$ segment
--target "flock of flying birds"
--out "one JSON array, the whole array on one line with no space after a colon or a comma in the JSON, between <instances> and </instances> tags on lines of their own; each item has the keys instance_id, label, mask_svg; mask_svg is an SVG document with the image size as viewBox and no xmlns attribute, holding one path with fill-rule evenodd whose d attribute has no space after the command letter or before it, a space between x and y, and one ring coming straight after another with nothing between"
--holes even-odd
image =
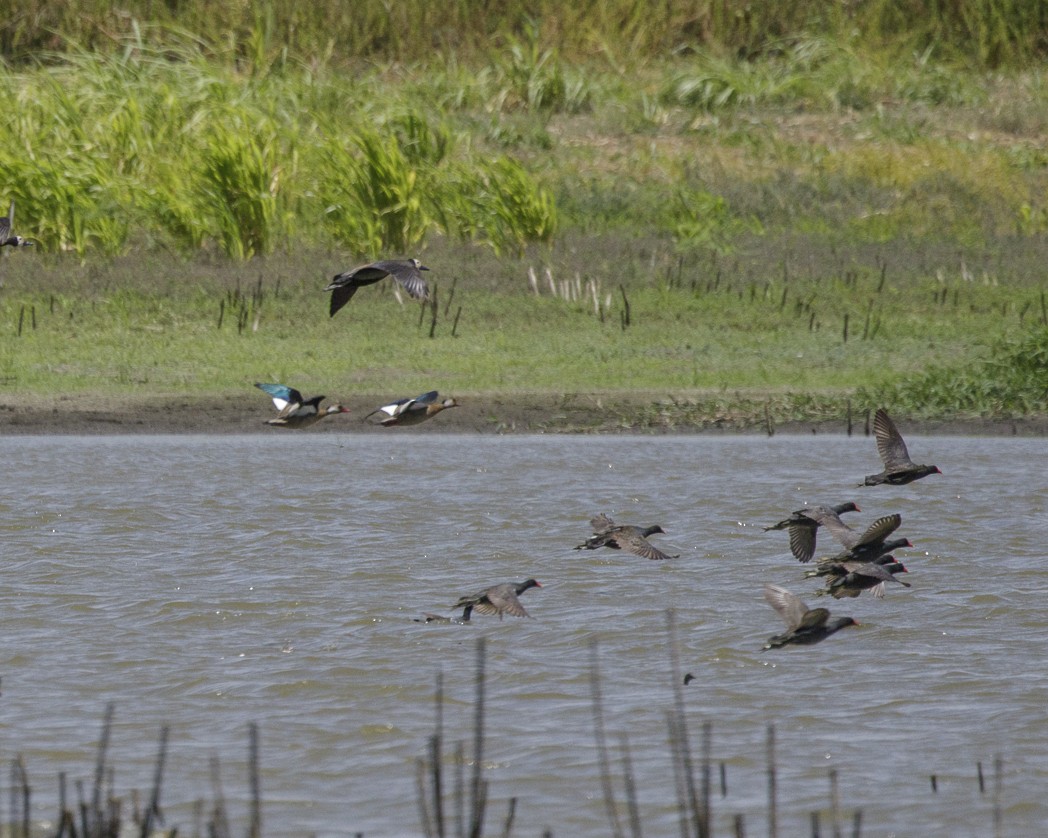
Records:
<instances>
[{"instance_id":1,"label":"flock of flying birds","mask_svg":"<svg viewBox=\"0 0 1048 838\"><path fill-rule=\"evenodd\" d=\"M839 598L856 597L868 590L877 598L883 597L887 582L910 587L896 575L908 570L891 552L913 546L907 538L890 538L903 522L899 513L878 518L863 531L854 530L842 521L840 515L860 510L855 503L849 502L831 506L820 505L803 508L764 530L787 530L792 556L806 564L815 557L817 531L823 526L843 547L837 554L819 559L805 577L825 579L825 587L815 593ZM769 638L764 648L814 644L845 627L859 624L851 617L831 618L828 608L809 608L800 597L779 585L766 584L763 595L784 621L786 630ZM903 485L941 471L936 466L915 464L897 427L884 409L877 409L874 419L874 435L884 470L865 477L863 485ZM464 609L460 618L428 613L415 621L429 623L469 623L473 613L530 617L518 597L532 587L542 587L534 578L521 583L502 583L459 598L452 610ZM593 534L574 549L618 549L653 561L677 558L658 549L648 540L651 535L665 533L660 525L645 527L618 524L602 513L590 520Z\"/></svg>"},{"instance_id":2,"label":"flock of flying birds","mask_svg":"<svg viewBox=\"0 0 1048 838\"><path fill-rule=\"evenodd\" d=\"M379 260L335 275L324 290L330 292L329 316L333 316L346 305L360 288L390 277L414 299L425 302L429 297L429 288L421 272L430 270L416 258L398 260ZM350 412L340 404L332 404L321 410L320 404L327 397L323 395L306 398L296 389L280 383L256 383L256 387L270 395L278 412L277 417L267 420L266 424L291 429L306 428L329 416ZM398 425L407 426L420 424L444 410L459 406L453 398L440 399L438 391L430 391L412 398L404 398L380 406L364 417L364 422L377 414L381 414L377 424L388 427Z\"/></svg>"},{"instance_id":3,"label":"flock of flying birds","mask_svg":"<svg viewBox=\"0 0 1048 838\"><path fill-rule=\"evenodd\" d=\"M795 511L790 516L765 530L788 530L791 553L802 563L810 562L815 553L817 529L824 526L844 548L836 555L818 560L814 569L805 572L806 577L826 578L825 587L815 595L829 594L835 598L856 597L868 589L876 597L883 597L887 582L910 586L895 575L908 572L906 567L891 554L895 549L913 546L907 538L890 538L902 523L901 515L893 514L878 518L863 531L854 530L841 520L840 514L859 510L854 503L848 502L832 507L820 505ZM765 599L779 614L786 626L786 631L769 638L764 648L776 648L791 644L814 644L845 627L859 624L851 617L831 618L827 608L810 608L796 595L779 585L767 584L764 588ZM863 485L904 485L932 474L942 473L935 465L918 465L912 461L905 443L895 424L884 409L877 409L874 419L874 432L878 451L884 467L881 472L865 477Z\"/></svg>"},{"instance_id":4,"label":"flock of flying birds","mask_svg":"<svg viewBox=\"0 0 1048 838\"><path fill-rule=\"evenodd\" d=\"M415 300L426 301L429 297L429 288L420 272L429 270L417 258L398 260L379 260L335 275L323 291L330 291L329 316L333 316L350 301L359 288L373 284L389 276ZM329 416L350 412L339 403L320 408L326 396L304 397L300 391L287 385L274 383L257 383L256 386L271 396L278 412L277 416L266 421L270 425L292 429L306 428ZM413 398L404 398L379 407L366 416L365 421L376 414L383 414L378 423L384 426L420 424L446 409L458 406L454 398L440 399L437 391L430 391ZM23 247L34 246L33 241L12 233L15 205L12 199L7 217L0 217L0 246Z\"/></svg>"},{"instance_id":5,"label":"flock of flying birds","mask_svg":"<svg viewBox=\"0 0 1048 838\"><path fill-rule=\"evenodd\" d=\"M879 517L863 531L853 530L839 516L859 509L850 501L835 506L816 505L795 511L787 518L764 530L788 530L790 551L799 562L809 563L815 555L817 529L824 526L843 548L836 555L819 559L805 577L825 578L825 587L815 593L836 598L855 597L869 589L875 597L883 597L886 583L910 586L896 576L909 571L891 552L912 545L907 538L889 538L901 524L901 514ZM828 608L810 608L796 595L779 585L765 584L764 597L782 618L787 630L768 639L765 649L794 644L814 644L845 627L858 624L852 617L831 618ZM379 260L335 275L324 290L331 292L328 316L334 316L361 288L389 277L413 299L426 301L430 290L421 272L430 270L416 258L399 260ZM884 409L876 410L873 429L884 470L865 477L863 485L903 485L941 471L936 466L914 464L899 430ZM468 623L473 613L503 616L529 617L518 597L532 587L542 587L534 578L520 583L501 583L459 598L452 610L463 609L460 619L428 613L417 621ZM659 526L619 525L602 513L591 519L592 535L574 549L618 549L651 560L678 558L656 548L647 538L665 531ZM325 396L304 397L297 389L278 383L256 383L272 399L279 414L266 424L293 429L307 428L326 417L350 412L339 403L320 408ZM364 420L378 414L382 426L416 425L457 404L453 398L441 399L437 390L402 399L375 408ZM7 217L0 217L0 247L31 247L35 242L12 233L15 206L12 200Z\"/></svg>"}]
</instances>

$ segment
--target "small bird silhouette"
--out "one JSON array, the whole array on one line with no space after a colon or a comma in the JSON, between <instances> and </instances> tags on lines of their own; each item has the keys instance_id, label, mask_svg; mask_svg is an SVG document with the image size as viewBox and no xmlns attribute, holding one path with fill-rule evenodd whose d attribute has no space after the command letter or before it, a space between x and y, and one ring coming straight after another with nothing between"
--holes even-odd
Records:
<instances>
[{"instance_id":1,"label":"small bird silhouette","mask_svg":"<svg viewBox=\"0 0 1048 838\"><path fill-rule=\"evenodd\" d=\"M893 562L882 564L878 562L845 561L837 564L825 588L816 592L816 595L828 594L838 599L846 597L857 597L865 590L871 590L875 598L884 598L885 582L894 582L908 588L911 584L898 578L893 574L909 572L901 562Z\"/></svg>"},{"instance_id":2,"label":"small bird silhouette","mask_svg":"<svg viewBox=\"0 0 1048 838\"><path fill-rule=\"evenodd\" d=\"M327 397L320 395L306 400L298 390L281 384L258 383L254 385L270 395L278 411L278 415L270 420L266 420L266 424L294 429L299 429L311 426L327 416L343 413L349 413L348 409L339 404L330 405L324 410L320 410L319 404Z\"/></svg>"},{"instance_id":3,"label":"small bird silhouette","mask_svg":"<svg viewBox=\"0 0 1048 838\"><path fill-rule=\"evenodd\" d=\"M860 511L855 503L847 502L831 507L820 505L794 511L790 517L764 529L763 531L788 529L791 552L800 562L809 562L814 555L816 544L816 531L823 523L815 516L824 515L828 511L838 516L850 511Z\"/></svg>"},{"instance_id":4,"label":"small bird silhouette","mask_svg":"<svg viewBox=\"0 0 1048 838\"><path fill-rule=\"evenodd\" d=\"M878 453L885 469L877 474L866 476L862 485L870 486L882 484L903 485L932 474L941 474L940 468L933 465L917 465L911 459L906 445L895 424L884 409L880 408L876 411L874 419L874 431Z\"/></svg>"},{"instance_id":5,"label":"small bird silhouette","mask_svg":"<svg viewBox=\"0 0 1048 838\"><path fill-rule=\"evenodd\" d=\"M404 260L379 260L335 275L324 290L332 292L328 316L334 316L341 308L347 304L359 288L375 283L388 276L392 277L412 298L423 301L428 299L429 289L420 272L430 270L417 259L413 258Z\"/></svg>"},{"instance_id":6,"label":"small bird silhouette","mask_svg":"<svg viewBox=\"0 0 1048 838\"><path fill-rule=\"evenodd\" d=\"M501 621L504 614L519 617L531 617L518 600L518 596L532 587L542 587L541 583L530 577L526 582L517 584L503 583L492 586L474 594L461 597L452 608L464 608L462 622L468 622L472 610L479 614L492 615L497 614Z\"/></svg>"},{"instance_id":7,"label":"small bird silhouette","mask_svg":"<svg viewBox=\"0 0 1048 838\"><path fill-rule=\"evenodd\" d=\"M770 637L764 649L777 648L790 644L810 645L818 642L845 627L859 624L852 617L841 617L830 620L830 611L825 608L809 609L801 599L786 589L776 585L766 584L764 588L764 597L782 618L787 628L786 632Z\"/></svg>"},{"instance_id":8,"label":"small bird silhouette","mask_svg":"<svg viewBox=\"0 0 1048 838\"><path fill-rule=\"evenodd\" d=\"M648 541L649 535L664 533L660 525L654 525L643 528L630 525L616 525L614 521L604 514L599 514L589 521L595 534L583 543L575 547L576 550L585 549L593 550L603 547L622 550L652 560L661 560L680 557L665 553L657 548Z\"/></svg>"},{"instance_id":9,"label":"small bird silhouette","mask_svg":"<svg viewBox=\"0 0 1048 838\"><path fill-rule=\"evenodd\" d=\"M897 548L913 546L907 539L899 539L888 542L886 538L901 525L901 515L893 514L876 519L865 531L858 532L844 524L832 510L825 510L813 514L846 549L832 558L840 561L852 559L863 561L870 561Z\"/></svg>"}]
</instances>

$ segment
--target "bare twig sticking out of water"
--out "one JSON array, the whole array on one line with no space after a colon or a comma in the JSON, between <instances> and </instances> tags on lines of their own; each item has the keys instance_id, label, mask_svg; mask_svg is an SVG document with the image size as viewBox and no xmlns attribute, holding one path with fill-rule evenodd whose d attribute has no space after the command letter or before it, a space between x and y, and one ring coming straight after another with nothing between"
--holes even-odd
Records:
<instances>
[{"instance_id":1,"label":"bare twig sticking out of water","mask_svg":"<svg viewBox=\"0 0 1048 838\"><path fill-rule=\"evenodd\" d=\"M20 754L13 761L11 767L11 819L12 831L15 825L19 825L21 838L29 838L30 820L31 792L23 759Z\"/></svg>"},{"instance_id":2,"label":"bare twig sticking out of water","mask_svg":"<svg viewBox=\"0 0 1048 838\"><path fill-rule=\"evenodd\" d=\"M1003 788L1003 758L998 754L994 760L994 782L993 805L993 820L994 838L1001 838L1003 831L1002 796Z\"/></svg>"},{"instance_id":3,"label":"bare twig sticking out of water","mask_svg":"<svg viewBox=\"0 0 1048 838\"><path fill-rule=\"evenodd\" d=\"M768 798L768 832L769 838L778 838L777 809L777 787L775 749L775 729L774 724L769 724L767 728Z\"/></svg>"},{"instance_id":4,"label":"bare twig sticking out of water","mask_svg":"<svg viewBox=\"0 0 1048 838\"><path fill-rule=\"evenodd\" d=\"M509 801L506 819L504 823L502 834L502 838L510 838L515 815L517 801L517 797L511 797Z\"/></svg>"},{"instance_id":5,"label":"bare twig sticking out of water","mask_svg":"<svg viewBox=\"0 0 1048 838\"><path fill-rule=\"evenodd\" d=\"M632 838L642 838L641 825L636 791L635 778L632 763L628 737L624 732L620 737L620 745L622 756L626 800Z\"/></svg>"},{"instance_id":6,"label":"bare twig sticking out of water","mask_svg":"<svg viewBox=\"0 0 1048 838\"><path fill-rule=\"evenodd\" d=\"M437 678L437 686L435 698L435 733L432 739L431 750L433 794L433 809L436 828L439 838L446 838L443 804L442 756L443 748L443 671L438 669Z\"/></svg>"},{"instance_id":7,"label":"bare twig sticking out of water","mask_svg":"<svg viewBox=\"0 0 1048 838\"><path fill-rule=\"evenodd\" d=\"M436 833L433 816L429 808L426 781L427 768L425 758L419 757L416 761L415 779L416 783L416 799L418 804L420 821L424 835L428 838L433 838ZM433 744L435 737L431 736L429 740L431 758L433 751Z\"/></svg>"},{"instance_id":8,"label":"bare twig sticking out of water","mask_svg":"<svg viewBox=\"0 0 1048 838\"><path fill-rule=\"evenodd\" d=\"M261 838L261 798L259 760L259 735L257 723L251 722L248 727L249 733L249 769L251 800L251 816L248 834L249 838Z\"/></svg>"},{"instance_id":9,"label":"bare twig sticking out of water","mask_svg":"<svg viewBox=\"0 0 1048 838\"><path fill-rule=\"evenodd\" d=\"M454 759L455 777L454 796L456 827L456 838L465 838L465 819L464 814L465 794L464 771L465 760L463 743L457 742L455 750Z\"/></svg>"},{"instance_id":10,"label":"bare twig sticking out of water","mask_svg":"<svg viewBox=\"0 0 1048 838\"><path fill-rule=\"evenodd\" d=\"M696 838L708 838L710 821L709 816L710 803L708 782L704 784L704 797L700 800L695 787L693 766L684 707L681 672L675 610L669 609L666 614L671 668L671 681L673 690L675 723L670 726L675 729L673 742L674 758L680 760L680 770L687 796L687 807ZM708 765L705 773L708 774Z\"/></svg>"},{"instance_id":11,"label":"bare twig sticking out of water","mask_svg":"<svg viewBox=\"0 0 1048 838\"><path fill-rule=\"evenodd\" d=\"M832 829L834 838L842 838L840 822L840 810L839 791L838 774L835 768L830 768L829 773L830 797L830 806Z\"/></svg>"},{"instance_id":12,"label":"bare twig sticking out of water","mask_svg":"<svg viewBox=\"0 0 1048 838\"><path fill-rule=\"evenodd\" d=\"M149 803L141 822L141 838L148 838L152 832L154 821L162 824L163 820L159 805L164 766L166 758L169 727L165 725L161 727L157 760L154 774L153 787Z\"/></svg>"},{"instance_id":13,"label":"bare twig sticking out of water","mask_svg":"<svg viewBox=\"0 0 1048 838\"><path fill-rule=\"evenodd\" d=\"M682 736L680 729L680 719L671 711L667 710L666 715L668 732L671 748L672 764L677 798L679 825L681 838L689 838L687 796L687 783L683 766L684 761L680 755Z\"/></svg>"},{"instance_id":14,"label":"bare twig sticking out of water","mask_svg":"<svg viewBox=\"0 0 1048 838\"><path fill-rule=\"evenodd\" d=\"M702 732L702 763L701 776L702 782L701 789L703 834L707 838L712 835L711 818L711 773L712 751L712 721L703 721Z\"/></svg>"},{"instance_id":15,"label":"bare twig sticking out of water","mask_svg":"<svg viewBox=\"0 0 1048 838\"><path fill-rule=\"evenodd\" d=\"M475 717L474 732L473 773L471 784L471 804L469 838L478 838L482 835L484 815L486 806L487 787L481 776L483 757L486 646L484 637L477 640Z\"/></svg>"},{"instance_id":16,"label":"bare twig sticking out of water","mask_svg":"<svg viewBox=\"0 0 1048 838\"><path fill-rule=\"evenodd\" d=\"M96 760L95 773L90 814L90 824L91 834L104 835L103 822L104 817L102 806L104 778L105 779L106 758L114 713L114 705L111 701L106 706Z\"/></svg>"},{"instance_id":17,"label":"bare twig sticking out of water","mask_svg":"<svg viewBox=\"0 0 1048 838\"><path fill-rule=\"evenodd\" d=\"M211 820L209 826L209 835L213 838L231 838L231 836L222 788L220 774L220 764L217 756L213 756L210 761L210 769L212 789L214 799L213 803Z\"/></svg>"},{"instance_id":18,"label":"bare twig sticking out of water","mask_svg":"<svg viewBox=\"0 0 1048 838\"><path fill-rule=\"evenodd\" d=\"M862 809L856 809L853 816L852 831L852 838L861 838L862 813Z\"/></svg>"},{"instance_id":19,"label":"bare twig sticking out of water","mask_svg":"<svg viewBox=\"0 0 1048 838\"><path fill-rule=\"evenodd\" d=\"M443 782L442 771L443 749L443 673L438 669L435 696L435 731L428 741L428 772L426 761L421 758L417 761L416 776L417 797L424 834L429 838L443 838L446 834L445 818L443 808ZM430 777L432 802L426 788L427 772ZM455 789L458 801L461 797L461 774L459 773L459 786ZM459 812L459 834L461 837L461 812ZM460 761L461 745L457 755L457 765Z\"/></svg>"},{"instance_id":20,"label":"bare twig sticking out of water","mask_svg":"<svg viewBox=\"0 0 1048 838\"><path fill-rule=\"evenodd\" d=\"M605 807L611 829L611 834L616 838L622 838L623 834L622 827L618 817L611 777L603 720L603 711L601 697L597 642L594 638L590 644L590 682L593 719L599 769Z\"/></svg>"}]
</instances>

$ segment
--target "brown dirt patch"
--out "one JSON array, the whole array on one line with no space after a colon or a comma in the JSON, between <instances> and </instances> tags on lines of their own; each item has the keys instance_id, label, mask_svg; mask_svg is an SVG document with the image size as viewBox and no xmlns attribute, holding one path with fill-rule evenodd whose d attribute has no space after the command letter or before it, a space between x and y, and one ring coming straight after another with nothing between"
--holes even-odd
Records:
<instances>
[{"instance_id":1,"label":"brown dirt patch","mask_svg":"<svg viewBox=\"0 0 1048 838\"><path fill-rule=\"evenodd\" d=\"M397 429L396 433L767 433L764 414L708 408L642 393L588 394L455 394L461 405L418 427ZM42 435L276 433L287 432L264 424L274 415L256 395L239 393L225 398L198 399L182 396L158 396L147 398L104 399L91 395L22 398L0 397L0 435ZM958 417L923 421L906 419L908 431L925 434L1048 436L1048 416L1015 419ZM388 433L393 431L362 421L364 416L385 400L383 395L360 395L344 402L352 413L331 418L303 432L310 433ZM847 427L843 419L779 423L772 430L783 433L844 433ZM852 432L863 434L863 421L858 418Z\"/></svg>"}]
</instances>

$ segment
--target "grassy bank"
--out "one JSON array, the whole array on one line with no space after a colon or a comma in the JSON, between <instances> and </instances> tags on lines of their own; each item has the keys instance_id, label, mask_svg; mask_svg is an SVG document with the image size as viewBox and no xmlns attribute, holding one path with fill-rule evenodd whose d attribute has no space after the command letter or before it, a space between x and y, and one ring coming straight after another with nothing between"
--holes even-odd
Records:
<instances>
[{"instance_id":1,"label":"grassy bank","mask_svg":"<svg viewBox=\"0 0 1048 838\"><path fill-rule=\"evenodd\" d=\"M38 247L5 254L0 302L0 379L10 400L62 393L156 393L228 398L258 380L281 380L313 392L415 393L435 387L461 395L648 392L655 401L738 407L759 414L771 399L780 419L815 417L884 402L926 415L1023 415L1047 410L1035 360L1025 377L1000 374L1039 352L1048 318L1043 267L1048 248L1048 71L1034 59L992 73L921 52L806 33L774 40L740 58L704 41L674 53L604 49L600 58L575 53L545 33L546 23L511 27L482 51L436 52L417 62L353 64L324 55L295 55L264 39L246 56L218 54L213 41L144 29L99 54L64 48L44 61L0 68L0 127L8 152L0 161L0 195L17 199L16 232L36 238ZM331 273L387 253L423 256L439 289L434 307L399 306L386 283L364 291L332 321L320 289Z\"/></svg>"},{"instance_id":2,"label":"grassy bank","mask_svg":"<svg viewBox=\"0 0 1048 838\"><path fill-rule=\"evenodd\" d=\"M669 401L677 422L694 422L712 409L759 417L771 403L776 420L843 417L848 399L857 411L886 402L920 415L1015 416L1048 411L1041 372L1048 331L1034 262L1048 254L924 252L889 248L826 253L822 264L681 258L649 241L650 250L609 239L581 238L523 260L498 258L485 248L435 243L427 257L436 289L436 306L398 303L388 283L364 290L336 318L328 318L323 283L345 260L324 252L272 257L236 267L227 262L122 259L99 266L70 264L65 258L18 253L7 258L0 307L0 376L8 402L45 394L109 394L114 402L147 392L216 400L256 396L250 385L257 380L283 381L339 399L358 393L408 395L435 387L478 404L491 394L572 398L572 394L644 393L623 420L640 425L665 423L655 417ZM999 367L1026 357L1029 379L1016 384L1025 395L1008 399L984 385L1006 386ZM953 369L965 375L945 390L940 379ZM938 380L923 384L930 368L942 371ZM997 345L1008 334L1011 350Z\"/></svg>"},{"instance_id":3,"label":"grassy bank","mask_svg":"<svg viewBox=\"0 0 1048 838\"><path fill-rule=\"evenodd\" d=\"M17 59L42 50L66 49L71 43L95 51L112 51L121 38L133 36L163 44L162 28L177 27L192 34L216 57L247 62L283 49L301 55L377 58L384 61L412 62L428 51L453 51L471 58L484 55L492 43L503 44L529 28L537 31L544 43L566 53L584 57L631 54L644 60L690 46L714 47L734 54L753 54L767 48L767 41L800 32L880 48L938 52L941 57L960 58L974 66L1016 65L1048 53L1048 14L1041 5L1020 0L961 0L948 4L924 0L874 0L859 4L830 4L801 0L765 4L734 0L713 3L682 0L653 4L639 0L607 0L601 3L567 6L554 0L457 0L435 7L425 0L404 0L394 4L373 0L360 0L349 6L337 0L318 0L307 5L254 0L232 4L206 0L180 0L176 3L128 0L116 5L104 0L84 0L74 5L57 0L26 0L0 24L0 51Z\"/></svg>"}]
</instances>

